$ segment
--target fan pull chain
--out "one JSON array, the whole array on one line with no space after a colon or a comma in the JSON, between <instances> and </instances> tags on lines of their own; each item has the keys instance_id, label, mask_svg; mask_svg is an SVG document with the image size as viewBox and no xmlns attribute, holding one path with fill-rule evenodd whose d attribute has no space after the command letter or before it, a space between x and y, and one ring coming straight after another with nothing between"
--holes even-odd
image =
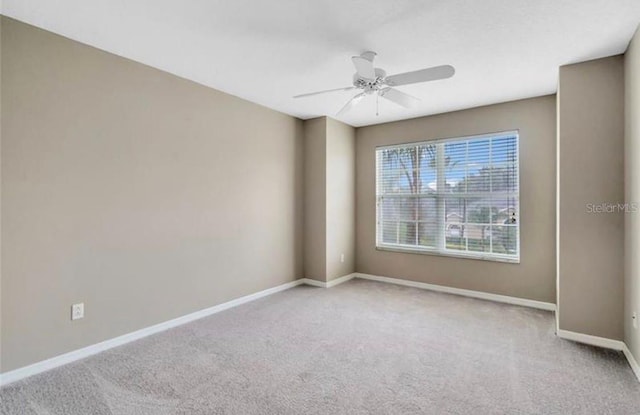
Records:
<instances>
[{"instance_id":1,"label":"fan pull chain","mask_svg":"<svg viewBox=\"0 0 640 415\"><path fill-rule=\"evenodd\" d=\"M379 116L379 93L377 93L376 96L376 116Z\"/></svg>"}]
</instances>

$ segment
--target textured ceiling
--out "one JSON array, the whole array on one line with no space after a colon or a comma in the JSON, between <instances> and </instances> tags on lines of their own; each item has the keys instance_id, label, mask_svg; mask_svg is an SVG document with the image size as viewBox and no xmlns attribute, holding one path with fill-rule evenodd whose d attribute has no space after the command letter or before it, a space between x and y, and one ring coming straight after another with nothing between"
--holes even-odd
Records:
<instances>
[{"instance_id":1,"label":"textured ceiling","mask_svg":"<svg viewBox=\"0 0 640 415\"><path fill-rule=\"evenodd\" d=\"M456 75L450 79L398 88L421 99L420 105L408 110L380 99L380 116L375 115L375 97L369 97L340 120L356 126L367 125L553 93L556 91L558 66L623 53L640 20L640 0L449 0L445 1L397 0L338 1L334 0L200 0L178 1L154 0L4 0L3 14L73 39L304 119L325 115L333 116L355 92L343 92L295 100L292 95L350 85L354 70L349 57L367 50L377 51L376 65L391 74L444 64L456 66Z\"/></svg>"}]
</instances>

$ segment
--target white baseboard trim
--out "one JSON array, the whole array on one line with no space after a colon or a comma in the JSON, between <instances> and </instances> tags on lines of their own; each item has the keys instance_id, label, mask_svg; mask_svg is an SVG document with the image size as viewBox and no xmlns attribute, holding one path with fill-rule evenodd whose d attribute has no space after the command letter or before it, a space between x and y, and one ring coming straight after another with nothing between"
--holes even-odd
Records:
<instances>
[{"instance_id":1,"label":"white baseboard trim","mask_svg":"<svg viewBox=\"0 0 640 415\"><path fill-rule=\"evenodd\" d=\"M567 330L559 329L556 334L560 338L577 342L585 344L609 349L619 351L623 351L626 347L624 342L607 338L585 334L575 332Z\"/></svg>"},{"instance_id":2,"label":"white baseboard trim","mask_svg":"<svg viewBox=\"0 0 640 415\"><path fill-rule=\"evenodd\" d=\"M573 331L558 329L556 334L560 338L581 343L623 352L632 370L639 382L640 382L640 366L628 348L626 344L622 341L574 332Z\"/></svg>"},{"instance_id":3,"label":"white baseboard trim","mask_svg":"<svg viewBox=\"0 0 640 415\"><path fill-rule=\"evenodd\" d=\"M20 368L0 374L0 386L2 386L57 367L82 359L118 346L176 327L255 300L309 282L303 278L245 296L170 320L129 333L54 357Z\"/></svg>"},{"instance_id":4,"label":"white baseboard trim","mask_svg":"<svg viewBox=\"0 0 640 415\"><path fill-rule=\"evenodd\" d=\"M317 287L326 288L330 288L348 281L356 277L355 273L351 274L336 278L327 282L317 280L309 278L302 279L302 282L305 284Z\"/></svg>"},{"instance_id":5,"label":"white baseboard trim","mask_svg":"<svg viewBox=\"0 0 640 415\"><path fill-rule=\"evenodd\" d=\"M304 284L316 287L325 288L326 288L326 283L321 281L309 278L304 278L301 280L303 284Z\"/></svg>"},{"instance_id":6,"label":"white baseboard trim","mask_svg":"<svg viewBox=\"0 0 640 415\"><path fill-rule=\"evenodd\" d=\"M354 278L355 278L356 273L352 273L329 281L326 284L327 288L330 288L348 281Z\"/></svg>"},{"instance_id":7,"label":"white baseboard trim","mask_svg":"<svg viewBox=\"0 0 640 415\"><path fill-rule=\"evenodd\" d=\"M551 311L556 311L556 304L515 297L457 288L438 285L408 280L373 275L360 273L355 273L356 278L388 283L423 289L462 296L504 303Z\"/></svg>"},{"instance_id":8,"label":"white baseboard trim","mask_svg":"<svg viewBox=\"0 0 640 415\"><path fill-rule=\"evenodd\" d=\"M359 273L354 273L326 282L305 278L290 282L220 304L164 322L51 358L20 368L0 374L0 386L2 386L93 355L110 349L217 313L302 284L325 288L329 288L348 281L354 278L358 278L424 289L440 292L499 302L553 311L555 304L481 292L436 285L401 279L377 276ZM557 336L565 339L620 351L624 353L633 371L640 381L640 367L632 354L624 343L620 341L563 330L558 330Z\"/></svg>"},{"instance_id":9,"label":"white baseboard trim","mask_svg":"<svg viewBox=\"0 0 640 415\"><path fill-rule=\"evenodd\" d=\"M631 352L625 344L623 350L623 352L629 363L633 371L639 382L640 382L640 366Z\"/></svg>"}]
</instances>

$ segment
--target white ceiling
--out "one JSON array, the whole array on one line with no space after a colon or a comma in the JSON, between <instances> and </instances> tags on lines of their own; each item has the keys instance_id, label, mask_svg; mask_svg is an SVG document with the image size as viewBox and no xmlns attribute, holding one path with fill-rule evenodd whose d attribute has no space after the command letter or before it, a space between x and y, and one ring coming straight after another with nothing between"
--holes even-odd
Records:
<instances>
[{"instance_id":1,"label":"white ceiling","mask_svg":"<svg viewBox=\"0 0 640 415\"><path fill-rule=\"evenodd\" d=\"M640 20L640 0L354 0L350 1L324 0L195 0L183 1L151 0L4 0L3 14L96 47L304 119L325 115L333 116L355 92L343 92L295 100L292 95L350 85L354 70L349 57L367 50L377 51L376 65L391 74L449 63L458 70L452 79L398 88L420 98L422 102L410 111L380 99L380 116L375 116L375 98L370 97L340 120L355 126L367 125L553 93L556 89L558 66L623 53Z\"/></svg>"}]
</instances>

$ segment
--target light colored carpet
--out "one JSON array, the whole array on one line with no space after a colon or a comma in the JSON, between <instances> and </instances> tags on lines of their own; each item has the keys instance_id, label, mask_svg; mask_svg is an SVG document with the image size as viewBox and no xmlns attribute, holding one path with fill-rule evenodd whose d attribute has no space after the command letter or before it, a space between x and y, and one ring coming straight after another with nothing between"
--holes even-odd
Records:
<instances>
[{"instance_id":1,"label":"light colored carpet","mask_svg":"<svg viewBox=\"0 0 640 415\"><path fill-rule=\"evenodd\" d=\"M622 354L559 340L554 334L553 315L547 312L368 281L356 280L329 289L297 287L10 385L0 391L2 414L11 414L435 414L640 414L640 387Z\"/></svg>"}]
</instances>

